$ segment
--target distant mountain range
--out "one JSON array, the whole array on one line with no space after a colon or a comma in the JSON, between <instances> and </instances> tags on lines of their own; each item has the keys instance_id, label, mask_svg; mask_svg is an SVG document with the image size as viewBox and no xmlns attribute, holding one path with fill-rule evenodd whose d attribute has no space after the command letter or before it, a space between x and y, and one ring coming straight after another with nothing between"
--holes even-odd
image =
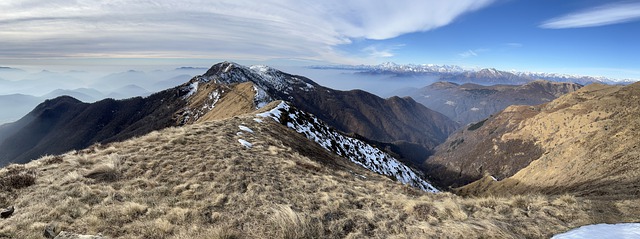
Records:
<instances>
[{"instance_id":1,"label":"distant mountain range","mask_svg":"<svg viewBox=\"0 0 640 239\"><path fill-rule=\"evenodd\" d=\"M471 83L459 84L448 82L437 82L428 86L418 89L406 89L402 91L395 91L398 95L411 97L420 103L430 108L443 114L457 122L463 125L483 120L492 115L512 105L536 105L548 102L555 99L560 96L580 89L582 85L573 83L551 82L549 81L540 80L527 83L523 85L497 85L485 86Z\"/></svg>"},{"instance_id":2,"label":"distant mountain range","mask_svg":"<svg viewBox=\"0 0 640 239\"><path fill-rule=\"evenodd\" d=\"M64 95L73 97L81 101L89 103L108 98L119 99L124 99L139 96L147 96L153 93L182 84L194 76L203 72L207 68L183 67L168 71L154 71L150 72L134 71L126 71L103 76L97 76L91 73L78 71L60 72L42 71L35 73L30 73L20 69L7 67L0 67L0 106L9 106L0 112L0 124L16 121L33 109L36 105L47 99L51 99Z\"/></svg>"},{"instance_id":3,"label":"distant mountain range","mask_svg":"<svg viewBox=\"0 0 640 239\"><path fill-rule=\"evenodd\" d=\"M134 85L144 89L149 92L157 92L183 83L196 75L200 74L205 70L195 67L182 67L171 70L161 71L160 70L147 72L131 70L103 75L105 73L95 73L80 71L54 72L45 70L34 73L14 68L0 68L0 95L17 94L27 94L37 96L44 95L58 89L64 89L91 88L100 91L107 95L126 86ZM134 95L122 94L126 97L136 96Z\"/></svg>"},{"instance_id":4,"label":"distant mountain range","mask_svg":"<svg viewBox=\"0 0 640 239\"><path fill-rule=\"evenodd\" d=\"M385 63L377 65L332 65L324 66L320 65L314 66L310 66L311 69L326 69L349 70L355 71L360 74L382 74L400 76L418 76L422 75L439 76L439 81L448 81L461 84L468 83L472 83L484 85L505 84L518 85L537 80L544 80L560 82L571 82L585 85L591 83L620 84L629 84L638 80L624 79L614 79L605 77L562 74L552 73L530 72L506 71L497 70L492 68L478 69L466 69L459 66L451 65L444 65L422 64L423 65L410 64L404 65L392 63Z\"/></svg>"}]
</instances>

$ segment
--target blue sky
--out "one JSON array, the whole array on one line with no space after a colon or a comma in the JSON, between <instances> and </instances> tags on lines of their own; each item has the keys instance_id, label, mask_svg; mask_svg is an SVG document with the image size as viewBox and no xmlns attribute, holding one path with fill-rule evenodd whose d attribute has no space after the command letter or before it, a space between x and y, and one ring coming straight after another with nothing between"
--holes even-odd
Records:
<instances>
[{"instance_id":1,"label":"blue sky","mask_svg":"<svg viewBox=\"0 0 640 239\"><path fill-rule=\"evenodd\" d=\"M220 0L216 1L198 0L167 1L160 0L95 1L91 0L3 0L0 4L0 66L13 66L25 68L72 69L98 68L129 69L193 66L209 66L221 60L230 60L245 64L295 65L316 64L375 64L390 61L400 63L427 64L453 64L468 67L492 67L505 70L536 71L640 79L640 63L638 37L640 30L640 1L564 0L458 0L452 1L430 0L333 0L315 1L293 0Z\"/></svg>"}]
</instances>

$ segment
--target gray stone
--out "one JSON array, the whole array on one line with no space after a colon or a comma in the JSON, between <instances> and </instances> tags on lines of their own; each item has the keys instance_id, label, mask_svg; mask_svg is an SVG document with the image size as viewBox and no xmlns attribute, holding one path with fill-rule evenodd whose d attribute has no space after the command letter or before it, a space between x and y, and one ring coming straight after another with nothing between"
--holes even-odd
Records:
<instances>
[{"instance_id":1,"label":"gray stone","mask_svg":"<svg viewBox=\"0 0 640 239\"><path fill-rule=\"evenodd\" d=\"M15 209L14 206L11 206L5 209L0 212L0 217L3 218L7 218L11 216L14 212Z\"/></svg>"},{"instance_id":2,"label":"gray stone","mask_svg":"<svg viewBox=\"0 0 640 239\"><path fill-rule=\"evenodd\" d=\"M65 231L63 231L59 233L54 239L108 239L99 234L97 235L83 235Z\"/></svg>"},{"instance_id":3,"label":"gray stone","mask_svg":"<svg viewBox=\"0 0 640 239\"><path fill-rule=\"evenodd\" d=\"M48 239L52 239L55 238L58 233L57 232L57 225L55 224L50 224L46 226L43 233L43 236Z\"/></svg>"}]
</instances>

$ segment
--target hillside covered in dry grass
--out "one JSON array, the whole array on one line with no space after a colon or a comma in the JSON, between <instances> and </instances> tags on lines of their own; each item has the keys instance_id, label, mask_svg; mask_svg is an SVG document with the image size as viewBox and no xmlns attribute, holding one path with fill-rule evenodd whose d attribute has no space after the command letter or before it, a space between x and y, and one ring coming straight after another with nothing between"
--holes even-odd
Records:
<instances>
[{"instance_id":1,"label":"hillside covered in dry grass","mask_svg":"<svg viewBox=\"0 0 640 239\"><path fill-rule=\"evenodd\" d=\"M579 91L540 107L538 114L520 123L517 129L502 135L503 140L527 138L536 140L543 153L535 160L512 176L498 182L482 185L482 193L518 193L534 191L546 193L561 193L570 192L578 195L640 198L640 117L640 82L625 87L598 85L590 85Z\"/></svg>"},{"instance_id":2,"label":"hillside covered in dry grass","mask_svg":"<svg viewBox=\"0 0 640 239\"><path fill-rule=\"evenodd\" d=\"M499 181L484 179L464 187L461 193L480 194L506 194L530 192L539 192L549 194L573 193L577 195L639 198L640 194L640 132L640 82L626 86L615 86L592 84L549 103L533 107L527 106L511 106L499 114L484 121L470 126L451 136L447 142L440 146L436 155L426 162L432 166L432 170L440 170L439 178L447 178L444 183L463 183L480 178L486 174L495 176Z\"/></svg>"},{"instance_id":3,"label":"hillside covered in dry grass","mask_svg":"<svg viewBox=\"0 0 640 239\"><path fill-rule=\"evenodd\" d=\"M374 173L333 154L310 141L304 136L268 118L256 120L255 112L231 118L198 123L177 128L169 128L122 142L100 145L58 156L48 156L24 165L11 165L0 170L0 186L4 192L0 198L0 207L15 206L15 213L7 219L0 219L0 238L42 238L45 228L84 234L101 234L109 238L475 238L542 238L582 225L595 223L633 221L639 217L638 199L602 201L564 195L555 196L527 195L503 197L461 197L448 193L426 193Z\"/></svg>"}]
</instances>

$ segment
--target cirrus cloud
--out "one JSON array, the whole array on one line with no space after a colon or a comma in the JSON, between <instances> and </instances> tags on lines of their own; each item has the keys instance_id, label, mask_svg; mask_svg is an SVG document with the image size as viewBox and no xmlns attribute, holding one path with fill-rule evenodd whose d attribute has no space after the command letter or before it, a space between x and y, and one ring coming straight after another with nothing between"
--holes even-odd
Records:
<instances>
[{"instance_id":1,"label":"cirrus cloud","mask_svg":"<svg viewBox=\"0 0 640 239\"><path fill-rule=\"evenodd\" d=\"M640 20L640 3L618 3L605 5L582 11L551 19L544 22L540 25L541 28L554 29L576 28L593 27L609 25L628 22L638 20Z\"/></svg>"},{"instance_id":2,"label":"cirrus cloud","mask_svg":"<svg viewBox=\"0 0 640 239\"><path fill-rule=\"evenodd\" d=\"M447 25L463 14L483 8L496 0L464 0L450 1L428 0L349 0L304 1L296 0L223 0L217 1L195 0L174 1L154 0L116 0L110 1L76 0L42 1L36 0L4 0L0 4L0 54L6 59L61 57L137 57L218 58L260 60L283 58L316 60L345 63L356 59L335 48L340 45L350 44L354 39L370 39L381 40L393 38L406 33L426 31Z\"/></svg>"}]
</instances>

